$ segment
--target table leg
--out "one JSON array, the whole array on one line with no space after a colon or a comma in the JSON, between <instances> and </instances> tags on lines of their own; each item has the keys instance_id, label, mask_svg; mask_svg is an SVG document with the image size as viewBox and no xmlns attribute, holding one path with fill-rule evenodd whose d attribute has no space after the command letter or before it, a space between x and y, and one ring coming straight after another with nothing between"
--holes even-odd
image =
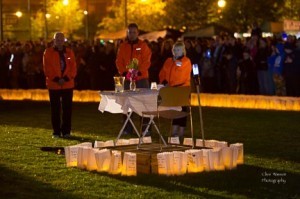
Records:
<instances>
[{"instance_id":1,"label":"table leg","mask_svg":"<svg viewBox=\"0 0 300 199\"><path fill-rule=\"evenodd\" d=\"M127 117L120 131L119 132L119 133L115 141L114 145L116 146L117 141L119 140L128 122L130 122L132 125L134 129L134 130L140 139L140 137L139 133L135 125L131 119L131 116L133 112L129 112L128 114L127 112Z\"/></svg>"}]
</instances>

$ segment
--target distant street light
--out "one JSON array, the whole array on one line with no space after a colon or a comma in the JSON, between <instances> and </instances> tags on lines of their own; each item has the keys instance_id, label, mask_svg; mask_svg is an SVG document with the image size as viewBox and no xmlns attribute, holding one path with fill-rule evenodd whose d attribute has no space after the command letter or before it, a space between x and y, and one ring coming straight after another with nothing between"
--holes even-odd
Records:
<instances>
[{"instance_id":1,"label":"distant street light","mask_svg":"<svg viewBox=\"0 0 300 199\"><path fill-rule=\"evenodd\" d=\"M15 14L18 18L22 17L23 13L21 11L17 11Z\"/></svg>"},{"instance_id":2,"label":"distant street light","mask_svg":"<svg viewBox=\"0 0 300 199\"><path fill-rule=\"evenodd\" d=\"M224 0L219 0L218 3L218 7L223 8L225 7L226 3L226 1Z\"/></svg>"},{"instance_id":3,"label":"distant street light","mask_svg":"<svg viewBox=\"0 0 300 199\"><path fill-rule=\"evenodd\" d=\"M51 14L48 13L44 16L48 19L51 17Z\"/></svg>"},{"instance_id":4,"label":"distant street light","mask_svg":"<svg viewBox=\"0 0 300 199\"><path fill-rule=\"evenodd\" d=\"M63 5L67 6L69 3L69 1L67 0L63 0Z\"/></svg>"}]
</instances>

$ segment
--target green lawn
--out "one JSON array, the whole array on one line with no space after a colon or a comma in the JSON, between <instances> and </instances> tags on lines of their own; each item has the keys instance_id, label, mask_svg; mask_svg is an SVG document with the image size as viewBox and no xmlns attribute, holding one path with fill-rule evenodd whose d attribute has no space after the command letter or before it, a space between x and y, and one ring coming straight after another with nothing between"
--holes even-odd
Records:
<instances>
[{"instance_id":1,"label":"green lawn","mask_svg":"<svg viewBox=\"0 0 300 199\"><path fill-rule=\"evenodd\" d=\"M300 143L300 112L290 112L213 108L203 107L204 127L206 139L215 139L227 141L231 143L240 142L244 143L245 163L234 170L202 173L171 177L152 175L144 175L140 174L136 177L128 177L114 176L102 173L84 171L76 168L66 168L64 156L49 152L40 151L41 146L67 146L86 141L115 139L122 124L122 116L117 114L101 113L97 110L98 103L75 103L73 109L73 131L74 139L51 139L50 108L48 102L12 101L0 101L0 198L135 198L283 198L300 198ZM194 118L196 137L200 137L198 111L195 106L194 113ZM163 129L167 130L167 123L163 120ZM271 180L271 182L264 182L264 180Z\"/></svg>"}]
</instances>

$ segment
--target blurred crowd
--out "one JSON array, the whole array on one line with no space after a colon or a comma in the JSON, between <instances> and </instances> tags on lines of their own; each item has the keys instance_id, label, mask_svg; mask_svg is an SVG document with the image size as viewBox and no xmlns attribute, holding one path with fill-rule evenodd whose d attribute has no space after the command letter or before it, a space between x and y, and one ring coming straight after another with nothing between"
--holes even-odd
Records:
<instances>
[{"instance_id":1,"label":"blurred crowd","mask_svg":"<svg viewBox=\"0 0 300 199\"><path fill-rule=\"evenodd\" d=\"M300 40L293 36L288 34L287 38L277 37L262 38L260 34L254 32L250 38L238 39L226 34L221 34L214 38L184 39L187 55L193 64L197 64L200 72L201 91L207 93L246 94L251 94L293 96L300 96ZM28 42L23 43L19 42L6 41L1 43L0 52L0 88L25 89L45 88L45 78L43 72L43 66L42 59L45 48L52 45L51 43L46 43L42 41ZM96 40L92 43L77 41L66 43L74 50L76 58L78 71L75 81L75 89L80 90L114 90L113 76L118 73L115 65L116 53L121 40L114 43ZM175 41L170 38L159 38L158 41L147 42L152 51L151 64L149 71L149 81L159 83L158 76L164 62L168 57L172 57L172 46Z\"/></svg>"}]
</instances>

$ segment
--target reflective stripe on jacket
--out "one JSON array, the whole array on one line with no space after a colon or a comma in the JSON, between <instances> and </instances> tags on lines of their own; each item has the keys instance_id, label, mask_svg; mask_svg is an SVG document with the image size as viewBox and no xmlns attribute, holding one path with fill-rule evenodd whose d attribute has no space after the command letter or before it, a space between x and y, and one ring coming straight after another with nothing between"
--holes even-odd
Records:
<instances>
[{"instance_id":1,"label":"reflective stripe on jacket","mask_svg":"<svg viewBox=\"0 0 300 199\"><path fill-rule=\"evenodd\" d=\"M116 64L119 74L123 75L122 74L127 71L126 67L130 62L133 58L139 59L138 60L138 69L141 73L141 77L140 75L137 80L147 78L149 77L148 70L151 64L151 55L152 53L150 49L146 43L140 40L139 40L135 43L131 44L127 41L121 44L118 50L116 61Z\"/></svg>"},{"instance_id":2,"label":"reflective stripe on jacket","mask_svg":"<svg viewBox=\"0 0 300 199\"><path fill-rule=\"evenodd\" d=\"M48 48L44 51L43 60L43 67L46 79L46 85L48 89L55 89L53 90L61 89L65 89L74 88L74 79L76 75L77 71L75 56L73 51L69 48L65 48L64 56L66 65L63 74L61 71L60 61L60 57L59 52L52 47L49 48ZM62 86L57 83L58 82L53 79L57 77L60 78L66 77L69 79Z\"/></svg>"},{"instance_id":3,"label":"reflective stripe on jacket","mask_svg":"<svg viewBox=\"0 0 300 199\"><path fill-rule=\"evenodd\" d=\"M161 83L165 80L167 81L169 86L190 86L190 79L192 67L191 68L191 63L190 59L185 56L184 57L178 60L173 60L173 58L168 58L165 62L159 74L160 83Z\"/></svg>"}]
</instances>

